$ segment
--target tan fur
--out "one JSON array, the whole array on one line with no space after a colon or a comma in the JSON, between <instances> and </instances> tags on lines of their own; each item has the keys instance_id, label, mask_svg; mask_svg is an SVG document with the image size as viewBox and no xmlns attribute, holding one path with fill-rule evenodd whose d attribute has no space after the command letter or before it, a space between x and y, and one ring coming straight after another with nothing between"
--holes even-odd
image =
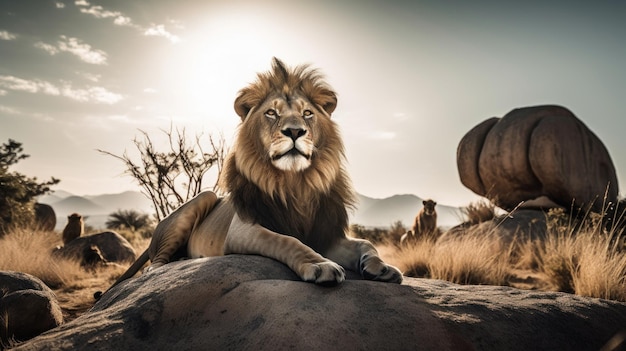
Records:
<instances>
[{"instance_id":1,"label":"tan fur","mask_svg":"<svg viewBox=\"0 0 626 351\"><path fill-rule=\"evenodd\" d=\"M431 236L436 233L437 225L437 214L435 208L437 204L434 200L429 199L423 201L423 206L418 213L415 219L414 224L412 229L415 236Z\"/></svg>"},{"instance_id":2,"label":"tan fur","mask_svg":"<svg viewBox=\"0 0 626 351\"><path fill-rule=\"evenodd\" d=\"M72 213L72 214L68 216L68 222L64 228L62 233L62 237L64 245L79 237L83 234L84 230L84 225L83 218L80 214L76 213Z\"/></svg>"},{"instance_id":3,"label":"tan fur","mask_svg":"<svg viewBox=\"0 0 626 351\"><path fill-rule=\"evenodd\" d=\"M347 237L348 223L347 209L354 207L355 198L351 183L343 166L344 152L338 129L330 117L337 103L335 93L324 83L320 74L306 65L289 69L281 61L274 59L271 72L259 74L256 82L241 90L235 101L235 110L241 119L236 141L224 165L219 186L230 194L220 200L213 192L204 192L182 206L158 224L149 248L115 284L134 275L150 257L151 263L150 270L168 263L179 248L186 246L187 255L193 258L229 254L255 254L273 258L287 265L304 280L326 285L340 284L345 278L344 268L359 272L367 279L398 283L402 282L402 274L398 269L383 262L371 242Z\"/></svg>"}]
</instances>

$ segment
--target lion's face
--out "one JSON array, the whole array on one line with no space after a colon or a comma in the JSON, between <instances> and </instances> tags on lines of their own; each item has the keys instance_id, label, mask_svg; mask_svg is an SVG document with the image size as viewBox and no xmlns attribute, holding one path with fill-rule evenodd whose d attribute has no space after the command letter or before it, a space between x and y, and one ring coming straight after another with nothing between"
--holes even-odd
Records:
<instances>
[{"instance_id":1,"label":"lion's face","mask_svg":"<svg viewBox=\"0 0 626 351\"><path fill-rule=\"evenodd\" d=\"M308 66L286 67L280 60L274 59L271 71L259 74L257 81L242 89L235 100L234 107L241 120L236 141L226 162L220 182L221 187L229 192L244 185L244 179L254 184L265 193L284 201L288 198L297 199L298 206L306 207L309 198L317 198L319 194L326 194L332 189L341 189L346 198L351 196L351 186L342 166L344 155L343 144L337 127L330 117L337 104L336 95L324 81L319 73Z\"/></svg>"},{"instance_id":2,"label":"lion's face","mask_svg":"<svg viewBox=\"0 0 626 351\"><path fill-rule=\"evenodd\" d=\"M310 167L315 153L320 141L319 120L328 117L316 108L307 98L300 96L285 97L280 94L274 93L249 116L246 122L253 124L263 145L265 156L276 169L286 172L301 172Z\"/></svg>"},{"instance_id":3,"label":"lion's face","mask_svg":"<svg viewBox=\"0 0 626 351\"><path fill-rule=\"evenodd\" d=\"M430 199L423 201L423 205L424 213L428 215L433 215L435 212L435 207L437 204L436 202Z\"/></svg>"}]
</instances>

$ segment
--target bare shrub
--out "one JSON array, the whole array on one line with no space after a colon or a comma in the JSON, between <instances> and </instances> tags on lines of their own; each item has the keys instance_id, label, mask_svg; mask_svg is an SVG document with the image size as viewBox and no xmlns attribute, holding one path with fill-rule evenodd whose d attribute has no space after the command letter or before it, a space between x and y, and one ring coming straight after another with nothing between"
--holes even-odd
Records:
<instances>
[{"instance_id":1,"label":"bare shrub","mask_svg":"<svg viewBox=\"0 0 626 351\"><path fill-rule=\"evenodd\" d=\"M217 192L216 186L227 152L223 136L216 138L209 136L208 141L211 150L207 152L203 148L198 134L193 143L189 143L184 129L175 133L170 127L170 131L163 131L169 140L169 150L158 151L150 137L146 132L141 131L144 136L143 140L135 139L134 143L140 154L139 161L134 160L126 153L120 156L103 150L98 151L122 161L126 167L126 173L133 177L140 185L144 194L151 200L156 210L156 218L158 222L174 210L195 196L205 188L204 181L205 176L210 169L215 166L218 168L218 175L213 186L209 188Z\"/></svg>"}]
</instances>

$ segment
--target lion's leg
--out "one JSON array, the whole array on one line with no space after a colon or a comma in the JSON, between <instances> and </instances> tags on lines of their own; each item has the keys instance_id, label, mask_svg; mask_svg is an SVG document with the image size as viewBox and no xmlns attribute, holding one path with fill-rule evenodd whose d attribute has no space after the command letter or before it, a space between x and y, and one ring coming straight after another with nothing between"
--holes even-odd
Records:
<instances>
[{"instance_id":1,"label":"lion's leg","mask_svg":"<svg viewBox=\"0 0 626 351\"><path fill-rule=\"evenodd\" d=\"M186 245L192 232L208 215L218 202L217 196L214 193L206 191L199 194L173 212L160 222L155 229L149 248L149 253L151 264L148 270L159 267L168 263L176 251L184 245Z\"/></svg>"},{"instance_id":2,"label":"lion's leg","mask_svg":"<svg viewBox=\"0 0 626 351\"><path fill-rule=\"evenodd\" d=\"M395 283L401 283L403 279L402 274L396 267L387 264L383 262L374 246L367 240L347 238L342 238L332 247L326 252L326 257L353 271L360 272L365 279Z\"/></svg>"},{"instance_id":3,"label":"lion's leg","mask_svg":"<svg viewBox=\"0 0 626 351\"><path fill-rule=\"evenodd\" d=\"M342 266L323 257L297 239L293 237L273 232L257 224L253 225L244 222L235 214L224 245L224 254L254 254L272 258L285 264L293 270L302 280L322 285L337 285L345 280L345 272Z\"/></svg>"}]
</instances>

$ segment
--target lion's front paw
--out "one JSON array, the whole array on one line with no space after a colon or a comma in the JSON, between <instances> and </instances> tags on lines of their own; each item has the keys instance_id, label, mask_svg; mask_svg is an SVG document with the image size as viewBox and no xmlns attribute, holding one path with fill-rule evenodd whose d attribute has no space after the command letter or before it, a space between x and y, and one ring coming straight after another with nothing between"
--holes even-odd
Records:
<instances>
[{"instance_id":1,"label":"lion's front paw","mask_svg":"<svg viewBox=\"0 0 626 351\"><path fill-rule=\"evenodd\" d=\"M361 261L361 273L364 278L370 280L402 284L403 278L402 272L397 268L391 265L385 263L377 256L364 256Z\"/></svg>"},{"instance_id":2,"label":"lion's front paw","mask_svg":"<svg viewBox=\"0 0 626 351\"><path fill-rule=\"evenodd\" d=\"M305 264L303 268L301 277L304 281L311 282L324 286L335 286L341 283L345 280L345 272L342 266L332 261L325 261L327 262Z\"/></svg>"}]
</instances>

